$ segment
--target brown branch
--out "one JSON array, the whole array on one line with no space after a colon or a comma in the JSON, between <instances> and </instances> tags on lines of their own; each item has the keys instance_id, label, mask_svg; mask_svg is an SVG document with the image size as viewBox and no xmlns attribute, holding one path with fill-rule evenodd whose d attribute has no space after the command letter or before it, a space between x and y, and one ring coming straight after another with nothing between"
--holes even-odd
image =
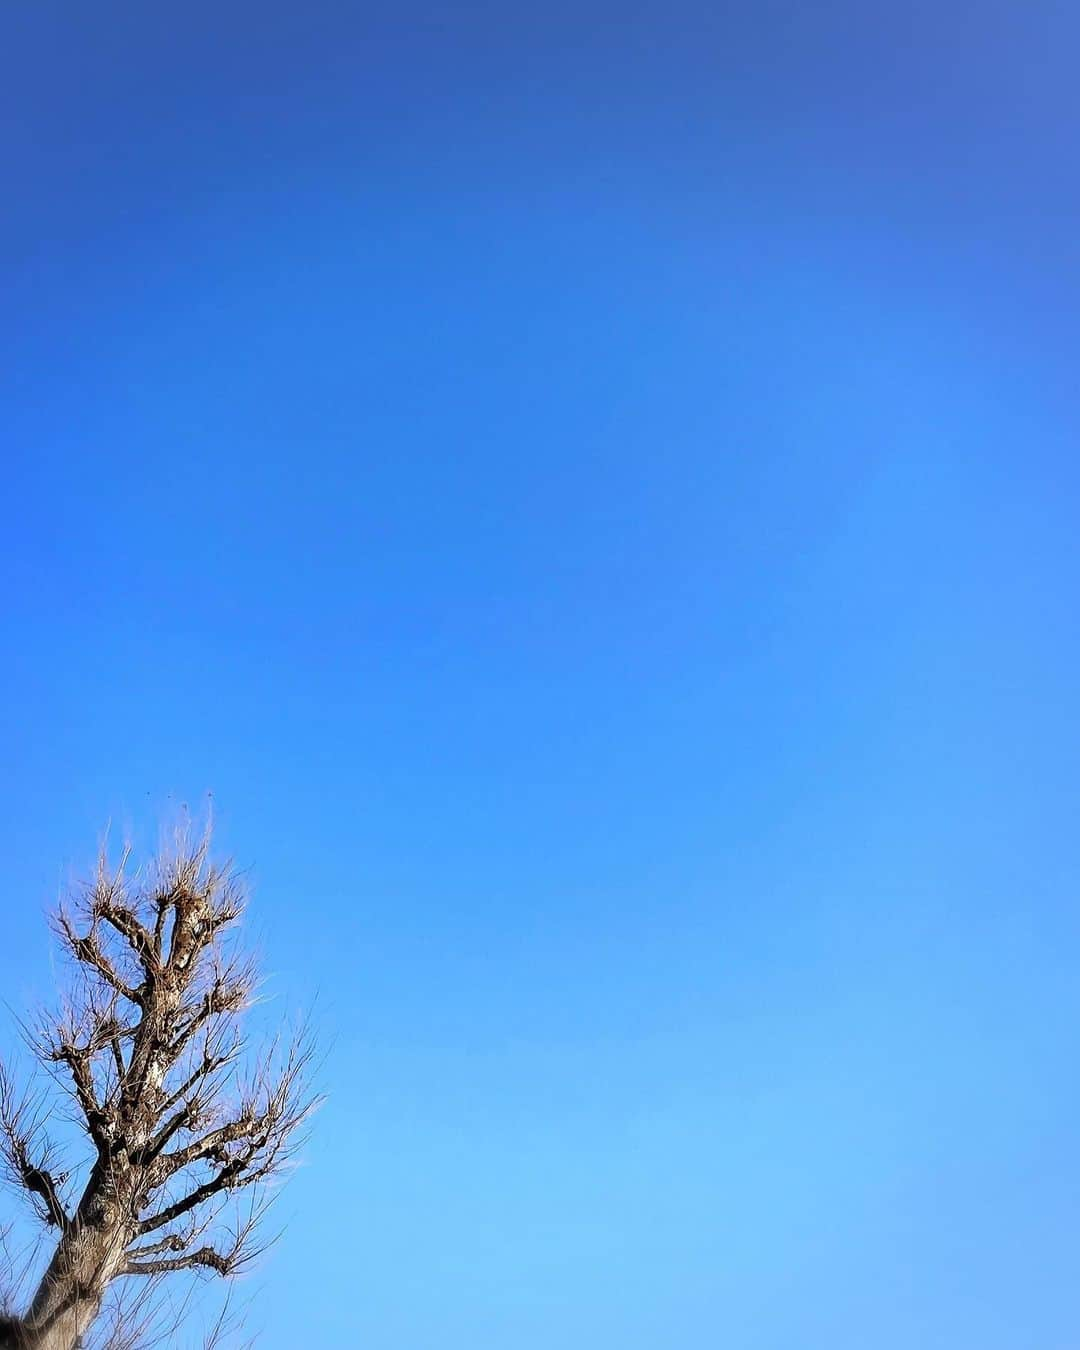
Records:
<instances>
[{"instance_id":1,"label":"brown branch","mask_svg":"<svg viewBox=\"0 0 1080 1350\"><path fill-rule=\"evenodd\" d=\"M27 1159L21 1171L22 1180L27 1190L40 1196L43 1200L49 1215L49 1222L65 1232L70 1226L70 1219L60 1200L55 1180L49 1172L42 1168L34 1167Z\"/></svg>"},{"instance_id":2,"label":"brown branch","mask_svg":"<svg viewBox=\"0 0 1080 1350\"><path fill-rule=\"evenodd\" d=\"M126 1072L119 1035L115 1035L109 1038L109 1045L117 1075L117 1081L118 1085L123 1081Z\"/></svg>"},{"instance_id":3,"label":"brown branch","mask_svg":"<svg viewBox=\"0 0 1080 1350\"><path fill-rule=\"evenodd\" d=\"M58 924L73 956L80 962L94 969L113 990L134 1004L141 1005L143 998L142 991L126 983L97 940L97 935L93 929L83 937L77 934L68 916L62 913L58 917Z\"/></svg>"},{"instance_id":4,"label":"brown branch","mask_svg":"<svg viewBox=\"0 0 1080 1350\"><path fill-rule=\"evenodd\" d=\"M200 1091L205 1097L205 1090L209 1085L209 1081L216 1072L231 1062L239 1049L238 1045L233 1045L228 1050L208 1058L205 1056L199 1064L162 1104L159 1110L159 1116L169 1111L183 1098L187 1095L196 1084L200 1084Z\"/></svg>"},{"instance_id":5,"label":"brown branch","mask_svg":"<svg viewBox=\"0 0 1080 1350\"><path fill-rule=\"evenodd\" d=\"M184 1022L180 1025L168 1047L167 1052L170 1062L175 1062L198 1032L214 1019L242 1011L252 994L253 978L247 970L220 973L197 1003L188 1005Z\"/></svg>"},{"instance_id":6,"label":"brown branch","mask_svg":"<svg viewBox=\"0 0 1080 1350\"><path fill-rule=\"evenodd\" d=\"M140 1160L147 1164L157 1158L173 1136L196 1118L198 1108L197 1103L185 1102L183 1106L167 1119L143 1151Z\"/></svg>"},{"instance_id":7,"label":"brown branch","mask_svg":"<svg viewBox=\"0 0 1080 1350\"><path fill-rule=\"evenodd\" d=\"M232 1161L224 1167L212 1178L178 1201L168 1206L157 1214L140 1222L137 1230L140 1235L153 1231L189 1212L198 1205L233 1186L235 1180L247 1165L247 1161L242 1156Z\"/></svg>"},{"instance_id":8,"label":"brown branch","mask_svg":"<svg viewBox=\"0 0 1080 1350\"><path fill-rule=\"evenodd\" d=\"M102 919L124 938L139 960L146 975L151 979L158 973L159 967L154 948L152 935L140 921L134 911L112 899L112 887L106 890L100 884L92 899L92 912L95 918Z\"/></svg>"},{"instance_id":9,"label":"brown branch","mask_svg":"<svg viewBox=\"0 0 1080 1350\"><path fill-rule=\"evenodd\" d=\"M233 1255L225 1256L212 1247L205 1246L194 1251L172 1258L148 1261L129 1260L123 1268L123 1273L127 1275L156 1275L201 1267L213 1269L222 1275L228 1275L233 1267Z\"/></svg>"},{"instance_id":10,"label":"brown branch","mask_svg":"<svg viewBox=\"0 0 1080 1350\"><path fill-rule=\"evenodd\" d=\"M6 1073L0 1068L0 1154L6 1163L10 1177L30 1194L39 1197L45 1205L45 1222L67 1232L71 1222L61 1201L57 1183L49 1168L52 1151L46 1138L35 1146L35 1140L42 1140L41 1106L36 1106L26 1097L17 1099ZM38 1154L36 1162L31 1156L32 1151Z\"/></svg>"},{"instance_id":11,"label":"brown branch","mask_svg":"<svg viewBox=\"0 0 1080 1350\"><path fill-rule=\"evenodd\" d=\"M96 1098L91 1067L93 1051L88 1047L79 1047L68 1041L62 1041L52 1049L50 1057L56 1062L63 1062L69 1070L76 1096L86 1121L89 1134L101 1153L108 1148L108 1116Z\"/></svg>"},{"instance_id":12,"label":"brown branch","mask_svg":"<svg viewBox=\"0 0 1080 1350\"><path fill-rule=\"evenodd\" d=\"M219 1162L224 1155L229 1162L234 1161L221 1153L226 1145L248 1139L255 1150L267 1147L271 1126L265 1117L242 1117L212 1131L184 1148L165 1155L161 1161L169 1176L195 1162L209 1159Z\"/></svg>"},{"instance_id":13,"label":"brown branch","mask_svg":"<svg viewBox=\"0 0 1080 1350\"><path fill-rule=\"evenodd\" d=\"M202 1231L198 1225L194 1225L186 1238L180 1234L171 1234L155 1241L138 1247L129 1248L126 1254L129 1259L138 1260L167 1251L182 1252Z\"/></svg>"}]
</instances>

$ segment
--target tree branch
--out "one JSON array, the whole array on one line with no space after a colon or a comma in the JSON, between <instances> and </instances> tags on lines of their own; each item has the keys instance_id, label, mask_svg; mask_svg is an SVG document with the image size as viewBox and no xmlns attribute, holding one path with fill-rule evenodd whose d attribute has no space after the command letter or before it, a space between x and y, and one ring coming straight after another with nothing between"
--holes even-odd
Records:
<instances>
[{"instance_id":1,"label":"tree branch","mask_svg":"<svg viewBox=\"0 0 1080 1350\"><path fill-rule=\"evenodd\" d=\"M33 1166L27 1161L21 1172L23 1183L28 1191L38 1194L43 1200L49 1215L49 1222L66 1232L71 1222L60 1200L55 1180L48 1171Z\"/></svg>"},{"instance_id":2,"label":"tree branch","mask_svg":"<svg viewBox=\"0 0 1080 1350\"><path fill-rule=\"evenodd\" d=\"M205 1097L207 1084L213 1074L233 1060L237 1052L237 1046L232 1046L227 1050L211 1057L204 1057L199 1064L162 1104L159 1110L159 1115L171 1110L196 1084L200 1084L200 1094Z\"/></svg>"},{"instance_id":3,"label":"tree branch","mask_svg":"<svg viewBox=\"0 0 1080 1350\"><path fill-rule=\"evenodd\" d=\"M247 974L241 973L232 979L219 975L197 1004L187 1005L191 1010L168 1047L169 1058L174 1063L203 1025L215 1017L241 1011L252 992L252 984Z\"/></svg>"},{"instance_id":4,"label":"tree branch","mask_svg":"<svg viewBox=\"0 0 1080 1350\"><path fill-rule=\"evenodd\" d=\"M49 1052L52 1061L66 1064L72 1079L76 1097L82 1110L90 1136L100 1152L106 1151L108 1147L108 1117L97 1100L95 1092L91 1067L92 1051L89 1047L79 1047L68 1041L62 1041Z\"/></svg>"},{"instance_id":5,"label":"tree branch","mask_svg":"<svg viewBox=\"0 0 1080 1350\"><path fill-rule=\"evenodd\" d=\"M227 1190L251 1160L240 1157L232 1161L207 1182L201 1185L182 1199L170 1205L155 1215L140 1222L137 1230L139 1234L144 1234L155 1230L181 1216L221 1191Z\"/></svg>"},{"instance_id":6,"label":"tree branch","mask_svg":"<svg viewBox=\"0 0 1080 1350\"><path fill-rule=\"evenodd\" d=\"M41 1109L34 1107L27 1098L17 1099L5 1073L0 1069L0 1150L7 1165L11 1179L21 1185L27 1192L40 1198L45 1205L45 1221L66 1233L70 1226L70 1220L61 1201L57 1183L49 1169L51 1151L47 1138L35 1148L35 1141L41 1135ZM39 1155L36 1162L31 1157L32 1148Z\"/></svg>"},{"instance_id":7,"label":"tree branch","mask_svg":"<svg viewBox=\"0 0 1080 1350\"><path fill-rule=\"evenodd\" d=\"M225 1145L249 1139L252 1156L268 1144L270 1127L264 1117L242 1117L214 1130L184 1148L165 1155L161 1160L169 1176L194 1162L208 1159L221 1162Z\"/></svg>"},{"instance_id":8,"label":"tree branch","mask_svg":"<svg viewBox=\"0 0 1080 1350\"><path fill-rule=\"evenodd\" d=\"M125 939L139 960L147 977L151 978L158 973L158 963L156 959L152 935L140 921L133 911L113 900L111 891L103 893L99 887L92 900L92 911L94 916L103 920Z\"/></svg>"},{"instance_id":9,"label":"tree branch","mask_svg":"<svg viewBox=\"0 0 1080 1350\"><path fill-rule=\"evenodd\" d=\"M98 941L94 927L82 937L77 933L68 915L62 912L57 917L57 923L65 941L76 960L96 971L110 988L132 1003L142 1005L142 992L126 982Z\"/></svg>"},{"instance_id":10,"label":"tree branch","mask_svg":"<svg viewBox=\"0 0 1080 1350\"><path fill-rule=\"evenodd\" d=\"M176 1257L149 1261L129 1260L122 1271L127 1275L156 1275L201 1267L213 1269L223 1276L229 1274L233 1267L233 1255L225 1256L210 1246L206 1246Z\"/></svg>"}]
</instances>

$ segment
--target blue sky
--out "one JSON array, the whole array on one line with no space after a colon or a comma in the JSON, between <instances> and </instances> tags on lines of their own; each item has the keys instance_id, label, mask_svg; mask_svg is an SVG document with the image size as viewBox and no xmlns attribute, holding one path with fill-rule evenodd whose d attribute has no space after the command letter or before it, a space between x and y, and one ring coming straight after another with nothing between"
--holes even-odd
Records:
<instances>
[{"instance_id":1,"label":"blue sky","mask_svg":"<svg viewBox=\"0 0 1080 1350\"><path fill-rule=\"evenodd\" d=\"M1077 1036L1078 340L1080 336L1077 13L1069 4L462 5L49 3L5 15L0 96L4 649L0 838L7 867L0 983L12 1008L46 995L52 978L43 910L90 861L105 822L152 845L160 817L213 791L221 844L253 869L252 924L283 1014L318 999L330 1096L304 1166L282 1201L286 1236L248 1290L266 1350L303 1343L379 1350L687 1347L1072 1350L1080 1333Z\"/></svg>"}]
</instances>

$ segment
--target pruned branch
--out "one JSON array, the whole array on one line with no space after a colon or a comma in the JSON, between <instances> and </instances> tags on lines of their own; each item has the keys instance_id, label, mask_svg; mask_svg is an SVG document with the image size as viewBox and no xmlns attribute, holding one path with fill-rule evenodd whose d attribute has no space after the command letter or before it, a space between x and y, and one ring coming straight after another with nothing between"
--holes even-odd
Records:
<instances>
[{"instance_id":1,"label":"pruned branch","mask_svg":"<svg viewBox=\"0 0 1080 1350\"><path fill-rule=\"evenodd\" d=\"M78 935L68 915L62 912L58 915L57 924L74 958L92 968L110 988L133 1004L142 1005L143 990L127 984L99 943L97 931L93 926L86 935Z\"/></svg>"},{"instance_id":2,"label":"pruned branch","mask_svg":"<svg viewBox=\"0 0 1080 1350\"><path fill-rule=\"evenodd\" d=\"M184 1006L182 1019L178 1019L178 1027L168 1047L168 1053L175 1062L199 1031L214 1019L240 1012L249 1003L255 982L250 972L229 970L216 975L211 986L194 1005Z\"/></svg>"},{"instance_id":3,"label":"pruned branch","mask_svg":"<svg viewBox=\"0 0 1080 1350\"><path fill-rule=\"evenodd\" d=\"M128 1249L127 1256L130 1260L141 1260L167 1251L182 1252L197 1234L193 1229L193 1234L186 1237L180 1234L171 1234L154 1242Z\"/></svg>"},{"instance_id":4,"label":"pruned branch","mask_svg":"<svg viewBox=\"0 0 1080 1350\"><path fill-rule=\"evenodd\" d=\"M0 1068L0 1152L10 1180L42 1203L45 1223L66 1232L71 1222L60 1197L58 1182L50 1169L51 1149L42 1129L41 1114L27 1098L17 1098L6 1073Z\"/></svg>"},{"instance_id":5,"label":"pruned branch","mask_svg":"<svg viewBox=\"0 0 1080 1350\"><path fill-rule=\"evenodd\" d=\"M192 1094L197 1086L204 1095L212 1092L216 1074L235 1060L242 1044L238 1037L233 1043L219 1053L209 1053L205 1050L202 1058L187 1076L162 1104L159 1109L160 1113L171 1111L178 1102Z\"/></svg>"},{"instance_id":6,"label":"pruned branch","mask_svg":"<svg viewBox=\"0 0 1080 1350\"><path fill-rule=\"evenodd\" d=\"M100 860L96 881L89 897L89 911L93 921L102 920L126 941L148 978L152 979L158 970L158 962L151 931L140 920L135 908L125 902L125 881L124 872L131 850L126 848L115 871L111 871L103 854Z\"/></svg>"},{"instance_id":7,"label":"pruned branch","mask_svg":"<svg viewBox=\"0 0 1080 1350\"><path fill-rule=\"evenodd\" d=\"M136 1231L141 1235L153 1231L188 1213L196 1207L233 1186L247 1165L245 1159L241 1156L229 1162L213 1177L176 1202L171 1204L156 1214L141 1220Z\"/></svg>"},{"instance_id":8,"label":"pruned branch","mask_svg":"<svg viewBox=\"0 0 1080 1350\"><path fill-rule=\"evenodd\" d=\"M21 1176L24 1184L29 1192L39 1195L44 1201L49 1217L50 1223L65 1231L69 1226L70 1220L60 1200L56 1183L51 1174L44 1169L33 1166L27 1158L22 1165Z\"/></svg>"},{"instance_id":9,"label":"pruned branch","mask_svg":"<svg viewBox=\"0 0 1080 1350\"><path fill-rule=\"evenodd\" d=\"M125 1275L156 1275L201 1267L213 1269L222 1275L228 1275L233 1267L230 1255L220 1253L213 1247L205 1246L177 1257L146 1261L129 1260L123 1269Z\"/></svg>"},{"instance_id":10,"label":"pruned branch","mask_svg":"<svg viewBox=\"0 0 1080 1350\"><path fill-rule=\"evenodd\" d=\"M64 1065L69 1072L75 1097L82 1111L88 1133L100 1152L107 1151L110 1132L110 1118L97 1098L93 1073L93 1057L96 1052L93 1041L83 1045L77 1045L71 1040L64 1039L58 1041L49 1052L49 1056L53 1061Z\"/></svg>"}]
</instances>

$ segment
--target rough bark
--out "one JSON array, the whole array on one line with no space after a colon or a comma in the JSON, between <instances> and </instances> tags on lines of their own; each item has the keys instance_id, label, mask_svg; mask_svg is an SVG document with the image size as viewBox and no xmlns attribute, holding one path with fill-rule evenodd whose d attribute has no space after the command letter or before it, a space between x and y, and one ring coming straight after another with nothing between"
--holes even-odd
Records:
<instances>
[{"instance_id":1,"label":"rough bark","mask_svg":"<svg viewBox=\"0 0 1080 1350\"><path fill-rule=\"evenodd\" d=\"M21 1322L22 1346L27 1350L69 1350L79 1344L97 1316L108 1284L119 1274L125 1259L125 1231L122 1225L87 1229L66 1235L59 1244L29 1310Z\"/></svg>"}]
</instances>

